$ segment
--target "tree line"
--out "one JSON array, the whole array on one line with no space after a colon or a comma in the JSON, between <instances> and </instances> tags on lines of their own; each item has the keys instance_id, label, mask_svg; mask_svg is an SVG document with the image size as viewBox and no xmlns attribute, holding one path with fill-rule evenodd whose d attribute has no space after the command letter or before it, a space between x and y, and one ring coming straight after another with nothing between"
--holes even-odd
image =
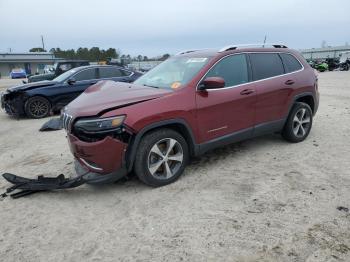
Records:
<instances>
[{"instance_id":1,"label":"tree line","mask_svg":"<svg viewBox=\"0 0 350 262\"><path fill-rule=\"evenodd\" d=\"M171 55L165 54L161 56L153 58L149 58L146 56L139 55L132 58L129 54L125 55L125 54L121 55L119 50L117 50L114 48L109 48L106 50L98 48L100 47L85 48L81 47L75 50L71 49L63 50L57 47L50 49L50 52L54 54L56 58L71 59L76 59L87 60L91 62L102 61L107 61L117 59L128 62L137 61L147 61L162 60L166 60ZM30 48L29 52L45 52L47 51L40 47Z\"/></svg>"}]
</instances>

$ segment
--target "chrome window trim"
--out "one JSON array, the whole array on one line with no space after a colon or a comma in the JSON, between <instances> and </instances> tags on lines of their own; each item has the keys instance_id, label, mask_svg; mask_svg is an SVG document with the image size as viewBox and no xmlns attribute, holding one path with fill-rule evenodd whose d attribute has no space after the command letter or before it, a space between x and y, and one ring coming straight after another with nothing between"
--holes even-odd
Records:
<instances>
[{"instance_id":1,"label":"chrome window trim","mask_svg":"<svg viewBox=\"0 0 350 262\"><path fill-rule=\"evenodd\" d=\"M220 90L222 90L234 88L254 83L272 79L283 76L297 73L302 71L305 69L304 66L298 58L293 54L289 52L275 51L277 52L259 52L255 51L251 52L247 51L242 51L242 52L231 54L229 54L221 58L210 67L205 74L198 82L196 86L196 91L202 91L197 89L199 85L206 76L211 69L222 60L227 57L236 55L241 54L253 54L257 53L270 54L281 54L279 53L285 54L289 54L293 56L300 64L302 67L301 69L288 73L286 73L279 75L267 78L257 80L248 82L246 83L235 85L221 88L209 89L205 90L208 92ZM283 64L282 58L281 60L282 64Z\"/></svg>"}]
</instances>

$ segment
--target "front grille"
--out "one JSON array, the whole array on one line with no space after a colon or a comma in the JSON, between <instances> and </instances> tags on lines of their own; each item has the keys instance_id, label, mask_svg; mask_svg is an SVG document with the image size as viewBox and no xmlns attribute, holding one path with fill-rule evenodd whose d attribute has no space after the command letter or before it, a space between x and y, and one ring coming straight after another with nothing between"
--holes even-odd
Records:
<instances>
[{"instance_id":1,"label":"front grille","mask_svg":"<svg viewBox=\"0 0 350 262\"><path fill-rule=\"evenodd\" d=\"M72 116L67 114L68 113L63 113L61 116L62 125L64 129L68 132L70 131L73 117Z\"/></svg>"}]
</instances>

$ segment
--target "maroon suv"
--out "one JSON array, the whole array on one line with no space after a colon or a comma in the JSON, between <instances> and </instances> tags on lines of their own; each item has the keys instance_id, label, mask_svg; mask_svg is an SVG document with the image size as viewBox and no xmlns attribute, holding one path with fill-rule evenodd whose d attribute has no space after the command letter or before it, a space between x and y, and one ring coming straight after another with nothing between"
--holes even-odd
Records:
<instances>
[{"instance_id":1,"label":"maroon suv","mask_svg":"<svg viewBox=\"0 0 350 262\"><path fill-rule=\"evenodd\" d=\"M62 115L71 150L76 160L76 171L91 183L114 181L132 171L145 183L152 186L162 186L175 181L183 172L191 156L197 156L216 147L273 132L280 132L288 142L302 142L308 135L311 129L313 116L317 111L319 100L317 78L313 70L299 53L282 45L271 45L271 47L253 47L229 46L219 50L197 50L183 52L170 58L141 77L132 84L102 81L92 86L65 108Z\"/></svg>"}]
</instances>

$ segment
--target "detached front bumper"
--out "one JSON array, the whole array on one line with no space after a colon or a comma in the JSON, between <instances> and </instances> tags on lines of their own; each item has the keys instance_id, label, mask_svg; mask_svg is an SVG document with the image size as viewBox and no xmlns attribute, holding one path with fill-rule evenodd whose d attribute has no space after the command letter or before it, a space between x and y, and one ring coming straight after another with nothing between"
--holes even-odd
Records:
<instances>
[{"instance_id":1,"label":"detached front bumper","mask_svg":"<svg viewBox=\"0 0 350 262\"><path fill-rule=\"evenodd\" d=\"M10 115L17 116L24 114L23 105L23 103L21 99L17 97L13 97L11 98L9 93L1 93L1 107L6 113Z\"/></svg>"},{"instance_id":2,"label":"detached front bumper","mask_svg":"<svg viewBox=\"0 0 350 262\"><path fill-rule=\"evenodd\" d=\"M80 140L75 136L71 134L68 134L68 140L71 151L75 158L75 168L77 175L86 174L85 178L88 179L88 183L94 184L103 183L107 183L116 181L127 174L125 163L125 155L127 144L109 136L108 136L101 140L96 142L85 142Z\"/></svg>"}]
</instances>

